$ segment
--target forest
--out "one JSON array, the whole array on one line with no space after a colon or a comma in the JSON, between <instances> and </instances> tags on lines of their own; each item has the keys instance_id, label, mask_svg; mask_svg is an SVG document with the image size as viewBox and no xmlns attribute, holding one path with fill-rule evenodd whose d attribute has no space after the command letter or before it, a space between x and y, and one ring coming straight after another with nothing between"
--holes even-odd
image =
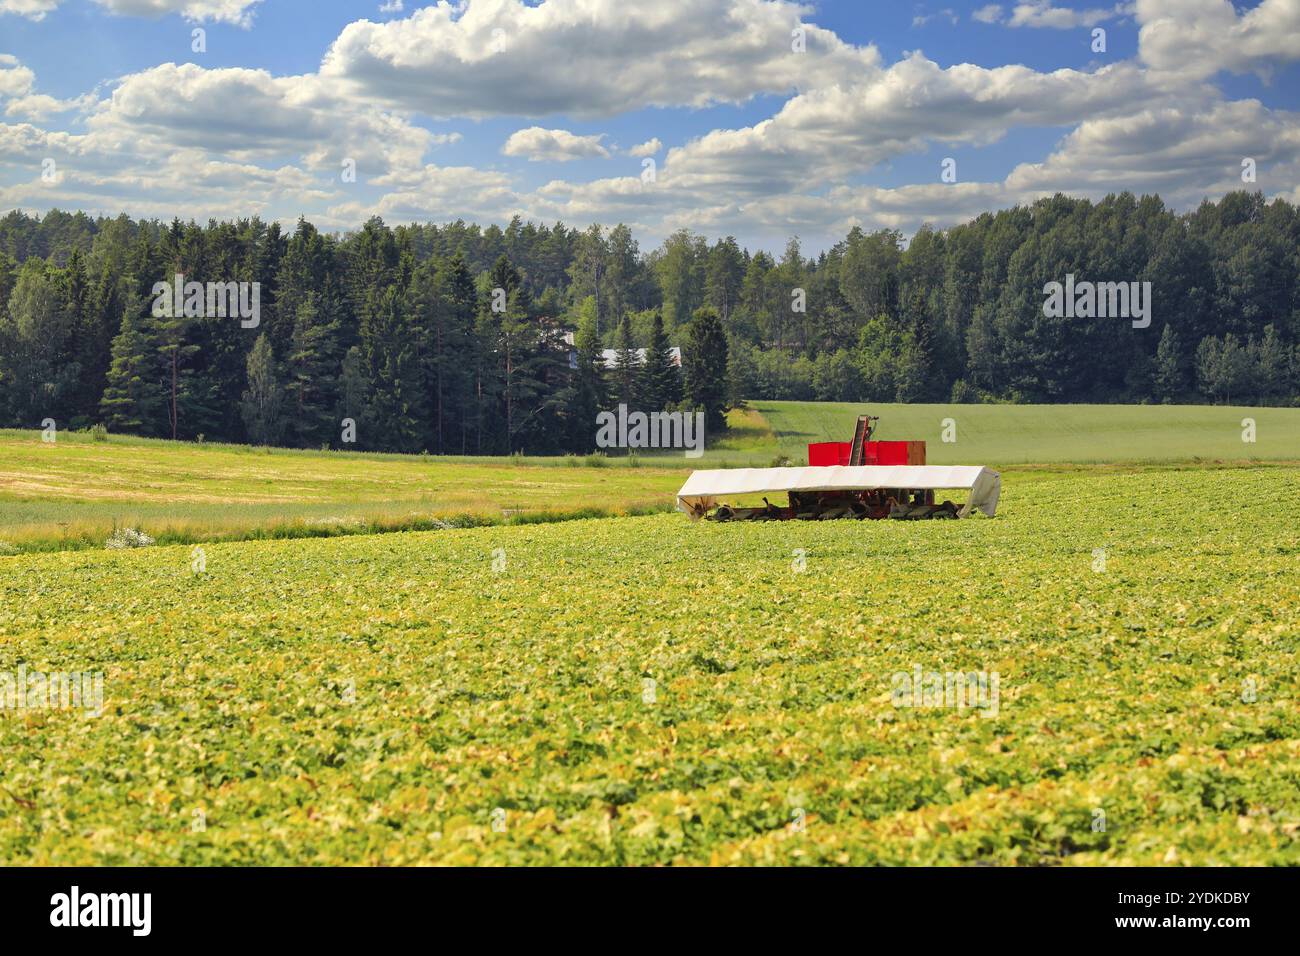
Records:
<instances>
[{"instance_id":1,"label":"forest","mask_svg":"<svg viewBox=\"0 0 1300 956\"><path fill-rule=\"evenodd\" d=\"M779 255L682 230L644 252L628 226L578 228L513 220L504 228L457 222L389 226L376 217L355 232L329 235L302 218L291 232L256 218L198 223L11 211L0 223L0 427L102 428L110 432L195 440L445 454L586 453L595 447L597 413L623 403L642 410L703 410L711 436L723 429L725 411L746 399L987 403L1219 403L1296 405L1300 397L1300 213L1286 201L1238 191L1179 215L1157 197L1117 193L1096 202L1061 195L982 215L949 229L851 231L832 247L808 256L793 237ZM1047 317L1043 288L1069 275L1100 282L1149 282L1151 324L1142 329L1121 318ZM153 289L179 273L189 282L259 283L260 318L255 325L224 316L155 315Z\"/></svg>"}]
</instances>

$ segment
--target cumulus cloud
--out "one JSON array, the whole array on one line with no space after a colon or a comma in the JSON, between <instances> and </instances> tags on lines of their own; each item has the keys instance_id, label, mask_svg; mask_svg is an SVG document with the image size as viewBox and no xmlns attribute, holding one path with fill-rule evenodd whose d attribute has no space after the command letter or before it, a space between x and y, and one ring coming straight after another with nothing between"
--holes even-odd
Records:
<instances>
[{"instance_id":1,"label":"cumulus cloud","mask_svg":"<svg viewBox=\"0 0 1300 956\"><path fill-rule=\"evenodd\" d=\"M1019 165L1007 178L1007 186L1021 194L1039 194L1060 191L1101 193L1114 190L1117 183L1132 191L1158 193L1173 203L1194 203L1210 193L1241 187L1241 160L1249 156L1262 167L1286 168L1300 160L1300 114L1268 110L1257 99L1192 105L1170 105L1141 109L1130 115L1081 123L1044 162Z\"/></svg>"},{"instance_id":2,"label":"cumulus cloud","mask_svg":"<svg viewBox=\"0 0 1300 956\"><path fill-rule=\"evenodd\" d=\"M89 94L70 100L63 100L35 91L35 76L32 70L24 65L12 54L0 54L0 108L6 116L29 119L41 119L51 114L89 108L95 101L94 94Z\"/></svg>"},{"instance_id":3,"label":"cumulus cloud","mask_svg":"<svg viewBox=\"0 0 1300 956\"><path fill-rule=\"evenodd\" d=\"M1253 100L1230 101L1206 79L1220 70L1257 71L1300 58L1299 0L1266 0L1240 13L1225 0L1139 0L1133 13L1141 30L1139 57L1093 70L942 64L917 51L886 64L874 47L855 47L808 23L806 54L791 51L792 34L808 11L791 3L753 0L677 0L631 5L610 0L471 0L466 4L439 3L388 23L351 23L323 56L320 72L281 76L267 70L165 63L119 78L111 91L62 101L43 94L34 72L10 54L0 61L0 205L159 215L311 217L322 228L353 228L376 212L391 221L466 219L502 222L517 214L545 221L629 223L650 241L680 227L745 237L799 234L810 242L834 241L853 225L913 230L924 221L946 226L982 211L1056 192L1099 195L1119 189L1156 191L1177 205L1238 188L1241 157L1257 159L1260 185L1271 195L1286 194L1300 177L1300 116ZM624 113L653 106L694 109L776 93L782 102L751 125L715 128L666 151L651 182L629 161L629 175L538 184L523 162L500 163L505 169L429 163L431 150L461 141L461 133L430 128L429 120L557 113L568 119ZM660 156L666 148L658 137L620 149L605 136L519 123L499 151L514 161ZM984 182L940 183L934 146L964 162L967 152L1024 129L1060 130L1057 145ZM1044 2L988 5L971 13L976 21L1044 27L1126 14L1128 6L1067 9ZM104 0L122 13L248 14L253 3ZM80 125L60 130L43 118L77 108ZM863 182L885 169L908 184L887 187ZM350 158L357 164L357 183L340 182L340 164ZM40 179L46 158L59 164L55 183ZM0 0L5 8L32 0Z\"/></svg>"},{"instance_id":4,"label":"cumulus cloud","mask_svg":"<svg viewBox=\"0 0 1300 956\"><path fill-rule=\"evenodd\" d=\"M606 134L577 135L563 129L550 129L534 126L514 132L503 146L501 152L506 156L525 157L530 161L550 161L563 162L585 158L609 158L609 149L600 144Z\"/></svg>"},{"instance_id":5,"label":"cumulus cloud","mask_svg":"<svg viewBox=\"0 0 1300 956\"><path fill-rule=\"evenodd\" d=\"M15 97L27 94L34 87L35 77L33 71L21 64L17 57L9 54L0 54L0 98Z\"/></svg>"},{"instance_id":6,"label":"cumulus cloud","mask_svg":"<svg viewBox=\"0 0 1300 956\"><path fill-rule=\"evenodd\" d=\"M1070 70L1041 73L1020 65L988 69L967 63L945 68L917 53L853 85L818 90L791 98L775 116L748 128L715 131L670 152L660 178L676 187L740 190L750 193L785 191L832 182L862 173L896 157L921 151L931 143L982 145L996 141L1013 127L1070 125L1083 119L1128 109L1145 84L1141 73L1130 64L1117 64L1092 73Z\"/></svg>"},{"instance_id":7,"label":"cumulus cloud","mask_svg":"<svg viewBox=\"0 0 1300 956\"><path fill-rule=\"evenodd\" d=\"M554 0L532 7L519 0L485 0L462 7L442 0L403 19L379 23L364 20L347 25L323 58L321 75L344 82L358 95L435 117L508 115L541 116L559 113L585 117L608 116L648 106L693 106L743 102L760 93L783 93L835 83L879 62L877 51L845 43L831 31L800 22L805 6L783 0L660 0L654 3L601 3L590 0ZM794 53L795 31L801 31L805 52Z\"/></svg>"},{"instance_id":8,"label":"cumulus cloud","mask_svg":"<svg viewBox=\"0 0 1300 956\"><path fill-rule=\"evenodd\" d=\"M647 157L656 155L662 150L663 144L657 136L650 139L627 150L628 154L637 157Z\"/></svg>"},{"instance_id":9,"label":"cumulus cloud","mask_svg":"<svg viewBox=\"0 0 1300 956\"><path fill-rule=\"evenodd\" d=\"M1239 14L1228 0L1137 0L1137 18L1140 23L1139 50L1142 61L1154 69L1189 79L1204 78L1223 70L1236 73L1265 72L1275 64L1300 60L1300 0L1263 0L1254 8Z\"/></svg>"},{"instance_id":10,"label":"cumulus cloud","mask_svg":"<svg viewBox=\"0 0 1300 956\"><path fill-rule=\"evenodd\" d=\"M446 220L462 218L486 222L507 219L521 208L521 199L514 190L509 176L500 172L469 167L448 167L426 165L418 169L377 180L378 184L396 186L385 193L377 204L355 200L333 206L327 212L332 219L354 226L374 214L396 221Z\"/></svg>"},{"instance_id":11,"label":"cumulus cloud","mask_svg":"<svg viewBox=\"0 0 1300 956\"><path fill-rule=\"evenodd\" d=\"M161 149L187 147L210 149L240 160L291 154L312 168L338 167L345 158L355 159L359 168L379 175L395 167L418 167L435 137L398 114L381 112L348 100L314 75L275 77L266 71L240 68L205 69L196 65L167 63L124 78L110 98L98 107L86 124L97 140L113 146L135 148L144 144Z\"/></svg>"}]
</instances>

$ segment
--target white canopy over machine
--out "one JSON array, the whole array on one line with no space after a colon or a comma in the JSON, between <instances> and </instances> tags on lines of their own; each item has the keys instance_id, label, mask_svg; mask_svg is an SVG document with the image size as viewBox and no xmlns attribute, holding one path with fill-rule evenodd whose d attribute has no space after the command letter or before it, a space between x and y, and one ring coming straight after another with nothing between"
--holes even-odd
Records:
<instances>
[{"instance_id":1,"label":"white canopy over machine","mask_svg":"<svg viewBox=\"0 0 1300 956\"><path fill-rule=\"evenodd\" d=\"M716 505L721 496L786 492L863 491L882 489L922 490L967 489L971 493L958 515L966 518L974 509L994 517L1000 493L1000 473L981 466L899 465L876 466L826 466L700 470L693 472L677 494L677 508L698 519Z\"/></svg>"}]
</instances>

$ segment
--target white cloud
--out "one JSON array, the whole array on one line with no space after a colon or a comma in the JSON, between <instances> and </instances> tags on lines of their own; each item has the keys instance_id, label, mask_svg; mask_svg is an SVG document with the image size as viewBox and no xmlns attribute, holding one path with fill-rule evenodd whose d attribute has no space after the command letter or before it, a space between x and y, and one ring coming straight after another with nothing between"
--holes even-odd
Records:
<instances>
[{"instance_id":1,"label":"white cloud","mask_svg":"<svg viewBox=\"0 0 1300 956\"><path fill-rule=\"evenodd\" d=\"M1007 186L1021 194L1063 191L1097 193L1111 192L1120 184L1129 191L1158 193L1170 203L1192 204L1209 194L1243 187L1240 178L1242 157L1253 157L1260 167L1285 167L1300 161L1300 114L1268 110L1255 99L1229 102L1193 103L1141 109L1132 114L1103 120L1088 120L1071 132L1044 162L1019 165L1007 178ZM1260 183L1267 186L1269 175L1261 174Z\"/></svg>"},{"instance_id":2,"label":"white cloud","mask_svg":"<svg viewBox=\"0 0 1300 956\"><path fill-rule=\"evenodd\" d=\"M807 10L756 0L675 0L631 6L608 0L551 0L533 8L514 0L474 0L463 10L443 2L387 24L352 23L324 57L320 74L278 76L264 70L165 63L121 78L108 98L96 92L68 101L44 95L32 71L11 54L0 56L0 204L167 216L309 216L322 228L353 228L376 212L392 222L457 218L502 222L516 214L540 220L627 222L649 241L679 227L751 238L800 234L810 243L835 241L852 225L912 230L926 221L946 226L983 211L1058 191L1097 196L1120 189L1156 192L1182 207L1239 186L1241 157L1256 158L1266 194L1286 194L1300 178L1300 117L1253 100L1229 101L1204 78L1221 69L1249 71L1300 58L1299 0L1267 0L1240 14L1224 0L1139 0L1140 58L1089 71L937 63L918 52L886 65L873 47L855 48L810 25L807 54L790 53L789 32ZM742 101L761 92L791 93L772 114L750 126L715 129L666 151L654 183L641 182L639 158L664 153L659 137L619 150L606 136L533 126L512 133L500 151L537 161L603 157L628 175L528 185L527 173L427 163L431 149L461 142L461 133L425 129L426 117L562 112L572 117L624 112L652 104L694 106ZM1015 168L991 182L939 183L935 145L966 169L968 152L1024 129L1062 130L1051 153L1015 157ZM50 127L41 117L75 108L85 115L76 132ZM979 22L1010 22L1004 5L994 3L971 14ZM885 169L907 186L863 185L863 178ZM358 183L344 185L337 174L345 157L357 161ZM1078 22L1120 7L1065 11ZM40 179L41 161L59 164L55 184ZM1029 3L1042 21L1061 8ZM210 4L247 14L251 3ZM139 0L134 11L165 5Z\"/></svg>"},{"instance_id":3,"label":"white cloud","mask_svg":"<svg viewBox=\"0 0 1300 956\"><path fill-rule=\"evenodd\" d=\"M124 78L108 101L103 101L86 123L98 142L133 149L201 148L241 160L294 155L311 168L336 170L344 158L356 159L359 170L375 175L397 168L416 168L435 139L432 134L400 117L349 100L314 75L275 77L263 70L236 68L205 69L196 65L167 63Z\"/></svg>"},{"instance_id":4,"label":"white cloud","mask_svg":"<svg viewBox=\"0 0 1300 956\"><path fill-rule=\"evenodd\" d=\"M293 165L269 166L225 160L198 149L180 149L150 156L125 154L87 136L45 131L28 124L0 125L0 158L12 171L27 171L27 180L0 189L0 205L73 208L95 213L114 214L128 208L132 215L170 217L183 207L185 214L201 219L273 213L280 204L297 209L319 208L339 195L321 187L316 176ZM41 176L46 159L56 163L55 181L48 183Z\"/></svg>"},{"instance_id":5,"label":"white cloud","mask_svg":"<svg viewBox=\"0 0 1300 956\"><path fill-rule=\"evenodd\" d=\"M1053 6L1051 0L1032 0L1015 5L1008 21L1008 26L1015 27L1070 29L1082 27L1091 27L1108 20L1130 14L1132 10L1132 3L1120 3L1111 8L1098 8L1077 10L1070 8Z\"/></svg>"},{"instance_id":6,"label":"white cloud","mask_svg":"<svg viewBox=\"0 0 1300 956\"><path fill-rule=\"evenodd\" d=\"M6 116L31 119L41 119L53 113L65 112L75 109L88 109L95 103L95 94L88 94L72 100L61 100L51 96L35 92L35 75L31 69L21 64L17 57L9 54L0 54L0 103Z\"/></svg>"},{"instance_id":7,"label":"white cloud","mask_svg":"<svg viewBox=\"0 0 1300 956\"><path fill-rule=\"evenodd\" d=\"M932 143L982 145L994 142L1012 128L1072 125L1085 118L1130 110L1135 99L1148 93L1142 73L1130 64L1117 64L1092 73L1070 70L1041 73L1020 65L989 69L966 63L945 69L918 53L854 84L813 91L790 99L774 117L747 128L715 131L670 152L659 179L673 187L738 191L751 195L810 188L843 180L896 158L925 150Z\"/></svg>"},{"instance_id":8,"label":"white cloud","mask_svg":"<svg viewBox=\"0 0 1300 956\"><path fill-rule=\"evenodd\" d=\"M504 155L527 158L531 161L550 161L563 162L585 158L609 158L610 152L600 141L606 134L576 135L564 129L550 129L535 126L516 131L508 138L501 151Z\"/></svg>"},{"instance_id":9,"label":"white cloud","mask_svg":"<svg viewBox=\"0 0 1300 956\"><path fill-rule=\"evenodd\" d=\"M156 18L173 13L178 13L186 18L197 22L206 21L226 22L248 27L252 19L251 8L262 0L95 0L93 1L114 15ZM59 6L62 0L0 0L0 14L12 13L39 21Z\"/></svg>"},{"instance_id":10,"label":"white cloud","mask_svg":"<svg viewBox=\"0 0 1300 956\"><path fill-rule=\"evenodd\" d=\"M804 24L806 53L792 52L792 36L806 7L784 0L658 0L654 3L606 2L602 0L552 0L533 7L518 0L480 0L463 7L442 0L403 19L379 23L364 20L347 25L323 58L321 75L347 83L353 92L392 106L399 105L432 117L539 116L560 113L582 117L607 116L648 106L694 106L742 102L759 93L784 93L842 81L879 62L877 51L844 43L831 31Z\"/></svg>"},{"instance_id":11,"label":"white cloud","mask_svg":"<svg viewBox=\"0 0 1300 956\"><path fill-rule=\"evenodd\" d=\"M33 89L35 81L34 73L28 68L22 65L18 58L9 54L0 54L0 98L15 97L26 95Z\"/></svg>"},{"instance_id":12,"label":"white cloud","mask_svg":"<svg viewBox=\"0 0 1300 956\"><path fill-rule=\"evenodd\" d=\"M252 17L251 8L262 0L96 0L94 1L114 15L156 18L173 13L178 13L189 20L225 22L248 27L251 23Z\"/></svg>"},{"instance_id":13,"label":"white cloud","mask_svg":"<svg viewBox=\"0 0 1300 956\"><path fill-rule=\"evenodd\" d=\"M635 157L647 157L656 155L662 150L663 145L658 137L652 137L651 139L632 147L627 150L628 154Z\"/></svg>"},{"instance_id":14,"label":"white cloud","mask_svg":"<svg viewBox=\"0 0 1300 956\"><path fill-rule=\"evenodd\" d=\"M513 189L510 177L503 173L469 167L445 167L426 165L414 171L375 181L382 185L397 185L376 203L363 202L354 200L331 207L327 212L330 218L353 227L375 213L393 221L447 220L462 218L484 222L506 220L520 209L520 199Z\"/></svg>"},{"instance_id":15,"label":"white cloud","mask_svg":"<svg viewBox=\"0 0 1300 956\"><path fill-rule=\"evenodd\" d=\"M913 17L912 24L913 27L921 27L926 25L931 22L938 20L945 20L954 26L958 23L960 18L954 10L950 8L944 8L936 13L930 14L919 13Z\"/></svg>"},{"instance_id":16,"label":"white cloud","mask_svg":"<svg viewBox=\"0 0 1300 956\"><path fill-rule=\"evenodd\" d=\"M1251 10L1238 14L1229 0L1137 0L1137 17L1142 26L1139 35L1140 59L1152 68L1188 79L1203 78L1223 70L1239 73L1255 71L1265 72L1272 64L1300 59L1300 0L1264 0Z\"/></svg>"},{"instance_id":17,"label":"white cloud","mask_svg":"<svg viewBox=\"0 0 1300 956\"><path fill-rule=\"evenodd\" d=\"M7 14L19 15L35 21L40 21L50 12L58 7L60 0L0 0L0 15Z\"/></svg>"}]
</instances>

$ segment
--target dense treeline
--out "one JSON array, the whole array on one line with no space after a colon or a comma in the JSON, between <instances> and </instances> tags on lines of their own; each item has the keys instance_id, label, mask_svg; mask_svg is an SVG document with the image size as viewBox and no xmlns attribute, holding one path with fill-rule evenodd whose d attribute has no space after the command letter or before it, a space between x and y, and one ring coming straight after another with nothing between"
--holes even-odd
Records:
<instances>
[{"instance_id":1,"label":"dense treeline","mask_svg":"<svg viewBox=\"0 0 1300 956\"><path fill-rule=\"evenodd\" d=\"M1156 197L1112 196L1098 203L1060 196L982 216L946 231L923 228L905 245L900 232L855 230L828 251L806 258L793 238L780 257L679 231L647 255L624 225L583 230L512 221L506 229L455 223L389 227L376 218L346 236L325 235L303 220L291 234L256 219L198 224L11 212L0 226L0 424L27 427L45 420L155 436L335 447L352 439L362 448L440 453L579 452L593 448L596 412L622 402L641 409L703 408L715 434L726 406L742 397L835 401L1240 402L1294 404L1300 392L1300 216L1295 205L1242 192L1177 216ZM1044 285L1070 275L1094 281L1151 282L1152 323L1142 329L1121 318L1049 318L1043 313ZM260 316L255 328L228 317L155 316L153 288L179 273L188 281L260 283ZM672 365L670 346L681 346L683 369Z\"/></svg>"}]
</instances>

